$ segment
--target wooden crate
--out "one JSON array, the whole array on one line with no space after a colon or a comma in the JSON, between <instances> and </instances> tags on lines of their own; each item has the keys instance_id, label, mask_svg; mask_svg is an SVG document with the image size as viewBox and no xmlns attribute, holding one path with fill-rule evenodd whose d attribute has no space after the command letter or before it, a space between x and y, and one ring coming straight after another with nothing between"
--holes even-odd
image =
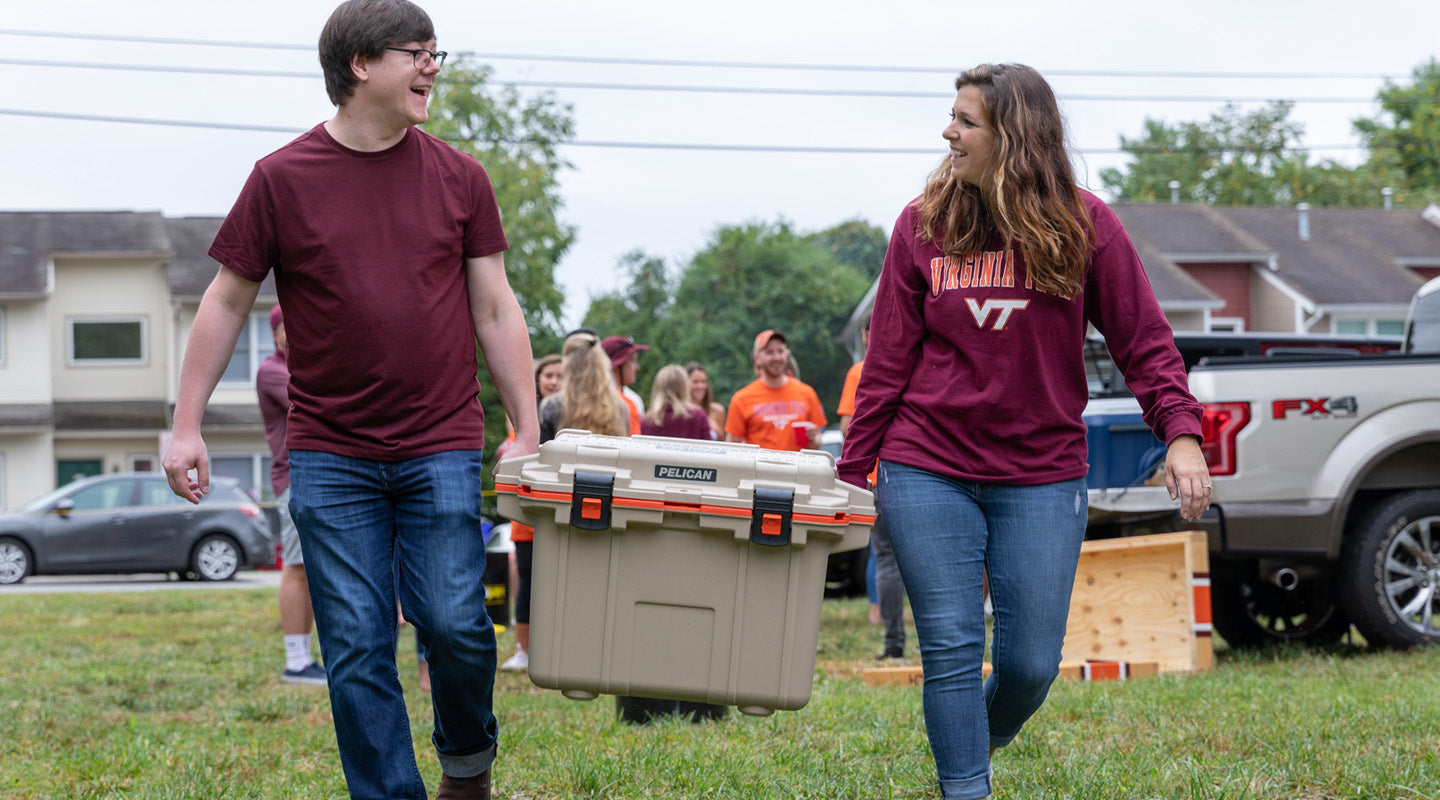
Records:
<instances>
[{"instance_id":1,"label":"wooden crate","mask_svg":"<svg viewBox=\"0 0 1440 800\"><path fill-rule=\"evenodd\" d=\"M1083 543L1071 603L1062 661L1073 662L1096 660L1158 663L1161 673L1208 671L1213 668L1210 616L1210 588L1205 533L1194 531L1090 541Z\"/></svg>"}]
</instances>

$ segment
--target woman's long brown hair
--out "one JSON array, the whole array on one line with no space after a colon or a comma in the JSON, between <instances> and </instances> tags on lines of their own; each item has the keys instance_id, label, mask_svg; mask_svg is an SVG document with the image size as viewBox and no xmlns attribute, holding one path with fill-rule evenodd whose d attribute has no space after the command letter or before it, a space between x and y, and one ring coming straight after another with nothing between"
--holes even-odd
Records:
<instances>
[{"instance_id":1,"label":"woman's long brown hair","mask_svg":"<svg viewBox=\"0 0 1440 800\"><path fill-rule=\"evenodd\" d=\"M627 418L613 381L610 359L604 353L598 338L588 333L577 333L568 337L562 346L563 359L564 386L561 392L562 410L559 421L561 428L573 428L587 430L593 433L614 436L626 436L629 432Z\"/></svg>"},{"instance_id":2,"label":"woman's long brown hair","mask_svg":"<svg viewBox=\"0 0 1440 800\"><path fill-rule=\"evenodd\" d=\"M953 178L948 160L931 173L919 203L922 236L953 257L982 250L997 231L1008 245L1020 249L1032 282L1042 291L1073 298L1081 288L1092 245L1093 226L1079 193L1064 141L1064 126L1053 91L1037 70L1019 64L983 64L960 74L955 83L957 91L968 85L979 88L988 122L995 134L993 157L979 187Z\"/></svg>"}]
</instances>

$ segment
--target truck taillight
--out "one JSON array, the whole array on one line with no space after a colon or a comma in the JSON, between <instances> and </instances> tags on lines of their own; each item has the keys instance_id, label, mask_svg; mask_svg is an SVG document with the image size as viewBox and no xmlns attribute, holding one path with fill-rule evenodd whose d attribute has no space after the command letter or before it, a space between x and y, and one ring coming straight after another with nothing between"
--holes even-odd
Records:
<instances>
[{"instance_id":1,"label":"truck taillight","mask_svg":"<svg viewBox=\"0 0 1440 800\"><path fill-rule=\"evenodd\" d=\"M1202 450L1211 475L1233 475L1236 470L1236 441L1238 434L1250 421L1249 403L1217 403L1204 405L1201 423L1203 440Z\"/></svg>"}]
</instances>

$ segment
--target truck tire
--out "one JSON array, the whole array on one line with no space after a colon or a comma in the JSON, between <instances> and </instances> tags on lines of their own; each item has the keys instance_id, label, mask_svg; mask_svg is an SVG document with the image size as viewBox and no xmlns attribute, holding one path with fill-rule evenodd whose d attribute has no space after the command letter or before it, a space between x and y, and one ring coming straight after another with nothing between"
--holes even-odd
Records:
<instances>
[{"instance_id":1,"label":"truck tire","mask_svg":"<svg viewBox=\"0 0 1440 800\"><path fill-rule=\"evenodd\" d=\"M1340 598L1359 631L1374 645L1403 648L1440 641L1440 489L1401 492L1388 497L1369 510L1348 533L1342 550Z\"/></svg>"},{"instance_id":2,"label":"truck tire","mask_svg":"<svg viewBox=\"0 0 1440 800\"><path fill-rule=\"evenodd\" d=\"M1336 600L1331 585L1322 581L1304 581L1292 590L1283 590L1261 577L1255 564L1216 565L1212 575L1212 623L1215 631L1234 649L1256 649L1291 641L1319 647L1331 647L1350 631L1349 620Z\"/></svg>"}]
</instances>

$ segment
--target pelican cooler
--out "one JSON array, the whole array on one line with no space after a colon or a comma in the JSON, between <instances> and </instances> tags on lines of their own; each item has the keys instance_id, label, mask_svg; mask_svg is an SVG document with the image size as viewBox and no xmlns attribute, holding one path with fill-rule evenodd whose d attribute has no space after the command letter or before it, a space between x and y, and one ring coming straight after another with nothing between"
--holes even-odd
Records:
<instances>
[{"instance_id":1,"label":"pelican cooler","mask_svg":"<svg viewBox=\"0 0 1440 800\"><path fill-rule=\"evenodd\" d=\"M609 437L566 429L532 456L499 462L495 480L501 514L534 526L529 675L535 685L560 690L573 699L592 699L599 693L732 705L751 715L798 709L810 699L827 560L831 553L865 547L874 517L872 494L837 480L832 455L821 451L777 452L752 445L660 437Z\"/></svg>"}]
</instances>

